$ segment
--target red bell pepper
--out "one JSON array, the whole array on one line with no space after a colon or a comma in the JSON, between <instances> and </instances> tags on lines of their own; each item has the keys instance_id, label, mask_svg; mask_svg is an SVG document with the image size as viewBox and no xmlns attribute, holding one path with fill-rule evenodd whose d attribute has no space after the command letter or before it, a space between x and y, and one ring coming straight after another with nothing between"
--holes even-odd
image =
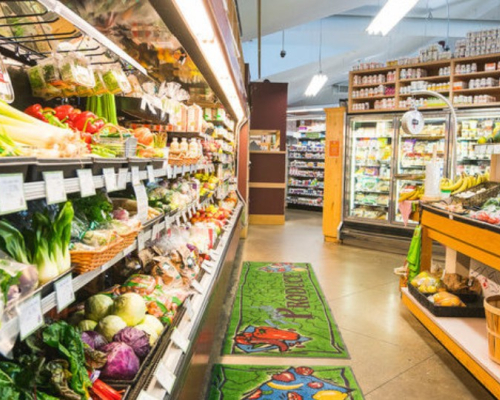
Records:
<instances>
[{"instance_id":1,"label":"red bell pepper","mask_svg":"<svg viewBox=\"0 0 500 400\"><path fill-rule=\"evenodd\" d=\"M43 107L39 104L35 104L25 109L24 112L29 115L45 122L48 122L47 118L44 116L43 111Z\"/></svg>"},{"instance_id":2,"label":"red bell pepper","mask_svg":"<svg viewBox=\"0 0 500 400\"><path fill-rule=\"evenodd\" d=\"M91 112L85 111L79 114L73 121L75 128L81 131L93 134L99 131L104 125L104 121Z\"/></svg>"},{"instance_id":3,"label":"red bell pepper","mask_svg":"<svg viewBox=\"0 0 500 400\"><path fill-rule=\"evenodd\" d=\"M69 115L73 113L74 109L75 108L70 105L63 105L59 106L54 109L55 113L55 115L61 122L65 122L69 119Z\"/></svg>"},{"instance_id":4,"label":"red bell pepper","mask_svg":"<svg viewBox=\"0 0 500 400\"><path fill-rule=\"evenodd\" d=\"M47 107L43 109L43 114L46 119L46 121L52 125L65 129L69 127L66 124L62 123L60 119L56 117L56 111L51 108Z\"/></svg>"}]
</instances>

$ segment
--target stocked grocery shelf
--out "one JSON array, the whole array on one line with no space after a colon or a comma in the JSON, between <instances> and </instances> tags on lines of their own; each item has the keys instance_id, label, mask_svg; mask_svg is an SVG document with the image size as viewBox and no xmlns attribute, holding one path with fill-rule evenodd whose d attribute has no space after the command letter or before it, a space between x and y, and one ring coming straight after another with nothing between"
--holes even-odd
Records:
<instances>
[{"instance_id":1,"label":"stocked grocery shelf","mask_svg":"<svg viewBox=\"0 0 500 400\"><path fill-rule=\"evenodd\" d=\"M362 140L371 139L376 139L383 138L392 139L392 136L356 136L353 138Z\"/></svg>"},{"instance_id":2,"label":"stocked grocery shelf","mask_svg":"<svg viewBox=\"0 0 500 400\"><path fill-rule=\"evenodd\" d=\"M291 153L324 153L324 150L301 150L289 149L287 150Z\"/></svg>"},{"instance_id":3,"label":"stocked grocery shelf","mask_svg":"<svg viewBox=\"0 0 500 400\"><path fill-rule=\"evenodd\" d=\"M316 186L302 185L292 185L288 184L288 187L303 188L308 188L320 190L325 190L323 189L325 188Z\"/></svg>"},{"instance_id":4,"label":"stocked grocery shelf","mask_svg":"<svg viewBox=\"0 0 500 400\"><path fill-rule=\"evenodd\" d=\"M309 160L307 161L314 160L324 160L324 158L314 157L307 158L301 157L288 157L289 160Z\"/></svg>"},{"instance_id":5,"label":"stocked grocery shelf","mask_svg":"<svg viewBox=\"0 0 500 400\"><path fill-rule=\"evenodd\" d=\"M353 97L352 99L353 101L362 100L372 100L389 98L393 98L395 97L394 93L393 95L378 95L362 97Z\"/></svg>"},{"instance_id":6,"label":"stocked grocery shelf","mask_svg":"<svg viewBox=\"0 0 500 400\"><path fill-rule=\"evenodd\" d=\"M494 70L492 71L483 71L465 74L455 74L454 77L460 79L471 79L485 77L495 77L500 76L500 70Z\"/></svg>"},{"instance_id":7,"label":"stocked grocery shelf","mask_svg":"<svg viewBox=\"0 0 500 400\"><path fill-rule=\"evenodd\" d=\"M288 167L293 168L303 169L314 170L324 170L324 168L322 167L311 167L303 166L291 165Z\"/></svg>"},{"instance_id":8,"label":"stocked grocery shelf","mask_svg":"<svg viewBox=\"0 0 500 400\"><path fill-rule=\"evenodd\" d=\"M496 86L497 87L489 87L477 88L459 89L455 89L454 88L453 93L469 93L496 92L500 91L500 87Z\"/></svg>"},{"instance_id":9,"label":"stocked grocery shelf","mask_svg":"<svg viewBox=\"0 0 500 400\"><path fill-rule=\"evenodd\" d=\"M400 92L399 97L412 97L416 95L413 93L409 93L401 94ZM443 94L449 94L450 90L439 90L435 91L435 92Z\"/></svg>"},{"instance_id":10,"label":"stocked grocery shelf","mask_svg":"<svg viewBox=\"0 0 500 400\"><path fill-rule=\"evenodd\" d=\"M197 138L207 140L213 140L213 138L209 135L205 133L201 132L184 132L172 131L168 131L168 136L174 138L172 137L183 138Z\"/></svg>"},{"instance_id":11,"label":"stocked grocery shelf","mask_svg":"<svg viewBox=\"0 0 500 400\"><path fill-rule=\"evenodd\" d=\"M159 233L174 224L179 224L181 219L187 221L189 216L196 210L204 207L214 200L212 198L208 198L199 203L192 203L185 208L169 216L163 216L157 220L155 224L143 229L133 244L119 253L112 259L101 266L89 272L77 276L72 279L73 290L76 292L81 289L95 278L112 267L114 265L137 249L152 238L153 232ZM19 321L18 317L14 317L0 327L0 337L9 338L16 338L19 334ZM41 299L41 306L43 314L45 314L56 307L56 293L52 292ZM22 300L23 303L38 294L38 292L34 292ZM66 273L57 278L60 279L66 275Z\"/></svg>"},{"instance_id":12,"label":"stocked grocery shelf","mask_svg":"<svg viewBox=\"0 0 500 400\"><path fill-rule=\"evenodd\" d=\"M353 88L360 88L377 87L382 85L385 86L394 86L395 84L395 82L385 82L381 83L372 83L366 84L352 85Z\"/></svg>"},{"instance_id":13,"label":"stocked grocery shelf","mask_svg":"<svg viewBox=\"0 0 500 400\"><path fill-rule=\"evenodd\" d=\"M219 120L206 120L206 122L211 123L218 126L222 126L227 130L231 132L233 131L233 129L227 125L225 121Z\"/></svg>"},{"instance_id":14,"label":"stocked grocery shelf","mask_svg":"<svg viewBox=\"0 0 500 400\"><path fill-rule=\"evenodd\" d=\"M189 311L184 303L182 308L184 312L176 325L171 327L170 332L177 330L180 336L185 339L185 346L179 346L179 341L175 339L173 334L166 336L159 356L143 375L135 386L130 389L127 399L166 399L175 398L175 393L182 383L180 378L185 374L194 351L193 347L200 333L200 329L204 319L204 314L209 306L210 300L216 291L226 257L234 241L238 239L239 221L243 207L240 200L214 250L210 253L211 261L203 263L204 272L199 282L202 293L196 291L189 299L191 306Z\"/></svg>"},{"instance_id":15,"label":"stocked grocery shelf","mask_svg":"<svg viewBox=\"0 0 500 400\"><path fill-rule=\"evenodd\" d=\"M314 194L306 193L294 193L288 192L288 196L301 196L312 197L321 198L323 197L323 193Z\"/></svg>"},{"instance_id":16,"label":"stocked grocery shelf","mask_svg":"<svg viewBox=\"0 0 500 400\"><path fill-rule=\"evenodd\" d=\"M450 80L450 75L444 75L440 76L430 76L417 78L401 79L398 81L401 83L417 81L435 81Z\"/></svg>"}]
</instances>

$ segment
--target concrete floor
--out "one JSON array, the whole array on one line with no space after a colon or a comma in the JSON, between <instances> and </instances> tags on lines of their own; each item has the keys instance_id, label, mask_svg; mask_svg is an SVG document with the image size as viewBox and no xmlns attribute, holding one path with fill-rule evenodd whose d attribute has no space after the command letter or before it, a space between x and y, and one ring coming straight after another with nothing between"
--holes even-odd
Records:
<instances>
[{"instance_id":1,"label":"concrete floor","mask_svg":"<svg viewBox=\"0 0 500 400\"><path fill-rule=\"evenodd\" d=\"M351 360L294 359L258 358L258 364L277 365L350 365L367 400L422 400L439 399L454 400L477 399L486 400L494 398L457 360L415 319L401 302L398 287L398 278L393 273L394 268L402 265L405 257L380 251L367 250L324 242L321 227L321 214L312 212L288 210L286 226L251 226L248 238L241 242L238 254L233 286L225 313L228 318L242 261L277 261L310 262L313 266L351 356ZM219 346L212 355L212 361L230 364L241 364L256 363L255 358L228 356L221 358ZM220 345L226 329L225 325L220 330Z\"/></svg>"}]
</instances>

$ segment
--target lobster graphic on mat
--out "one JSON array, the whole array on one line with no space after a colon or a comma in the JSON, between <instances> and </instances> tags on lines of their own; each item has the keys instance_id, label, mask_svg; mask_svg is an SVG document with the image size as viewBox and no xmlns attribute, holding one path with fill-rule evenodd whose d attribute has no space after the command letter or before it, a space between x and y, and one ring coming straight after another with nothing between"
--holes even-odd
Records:
<instances>
[{"instance_id":1,"label":"lobster graphic on mat","mask_svg":"<svg viewBox=\"0 0 500 400\"><path fill-rule=\"evenodd\" d=\"M246 353L263 352L267 352L277 350L280 352L286 352L292 347L303 347L302 343L311 340L311 338L304 337L292 329L286 330L264 326L255 327L253 326L249 326L243 331L237 334L234 339L235 344L238 348Z\"/></svg>"}]
</instances>

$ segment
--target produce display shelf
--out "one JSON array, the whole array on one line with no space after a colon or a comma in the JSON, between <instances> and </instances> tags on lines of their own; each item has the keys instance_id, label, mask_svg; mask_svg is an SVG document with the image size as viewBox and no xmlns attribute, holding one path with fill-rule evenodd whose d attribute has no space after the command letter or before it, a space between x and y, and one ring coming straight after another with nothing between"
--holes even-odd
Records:
<instances>
[{"instance_id":1,"label":"produce display shelf","mask_svg":"<svg viewBox=\"0 0 500 400\"><path fill-rule=\"evenodd\" d=\"M188 172L192 173L199 170L206 168L213 170L213 164L195 164L197 165L185 166L169 166L164 169L157 169L153 171L156 178L163 177L173 178L181 176ZM45 182L41 181L39 182L30 182L24 184L25 197L27 201L40 199L44 199L46 196ZM69 178L64 180L64 184L66 193L76 193L80 192L79 178ZM105 187L104 176L102 175L96 175L93 178L96 189ZM139 171L139 180L145 180L148 178L147 171ZM132 175L130 171L127 174L127 183L132 182Z\"/></svg>"},{"instance_id":2,"label":"produce display shelf","mask_svg":"<svg viewBox=\"0 0 500 400\"><path fill-rule=\"evenodd\" d=\"M128 400L144 398L153 399L164 399L175 398L175 392L179 390L182 383L180 378L185 374L192 356L194 344L199 334L205 313L217 287L223 265L232 242L236 239L236 234L243 207L241 198L214 249L210 255L212 260L206 265L211 273L205 272L199 281L203 290L203 294L197 292L190 297L192 313L184 312L177 325L170 330L177 329L182 336L188 340L188 349L180 349L171 335L167 338L161 355L146 373L140 378L139 383L132 388L126 398ZM163 374L166 370L172 377L170 387L165 388L157 378L157 374ZM182 309L187 309L184 305Z\"/></svg>"},{"instance_id":3,"label":"produce display shelf","mask_svg":"<svg viewBox=\"0 0 500 400\"><path fill-rule=\"evenodd\" d=\"M187 221L189 216L194 210L204 207L212 202L212 197L204 199L198 206L195 202L188 205L185 209L181 210L170 216L163 217L158 220L156 226L152 226L138 234L143 236L141 239L137 238L134 243L127 248L120 252L112 259L98 268L83 274L76 276L72 279L73 289L76 292L81 289L95 278L110 268L132 252L138 249L140 239L144 244L152 238L153 231L160 232L175 223L179 223L180 219ZM0 327L0 337L5 338L16 338L19 333L19 322L18 317L13 317ZM45 314L56 307L56 296L55 291L43 297L41 301L42 311ZM36 292L23 299L23 302L34 296Z\"/></svg>"},{"instance_id":4,"label":"produce display shelf","mask_svg":"<svg viewBox=\"0 0 500 400\"><path fill-rule=\"evenodd\" d=\"M402 300L411 312L469 371L491 392L498 398L500 398L500 365L491 360L488 355L488 344L486 324L486 320L481 318L462 318L436 317L421 305L418 302L409 292L407 288L402 288Z\"/></svg>"}]
</instances>

